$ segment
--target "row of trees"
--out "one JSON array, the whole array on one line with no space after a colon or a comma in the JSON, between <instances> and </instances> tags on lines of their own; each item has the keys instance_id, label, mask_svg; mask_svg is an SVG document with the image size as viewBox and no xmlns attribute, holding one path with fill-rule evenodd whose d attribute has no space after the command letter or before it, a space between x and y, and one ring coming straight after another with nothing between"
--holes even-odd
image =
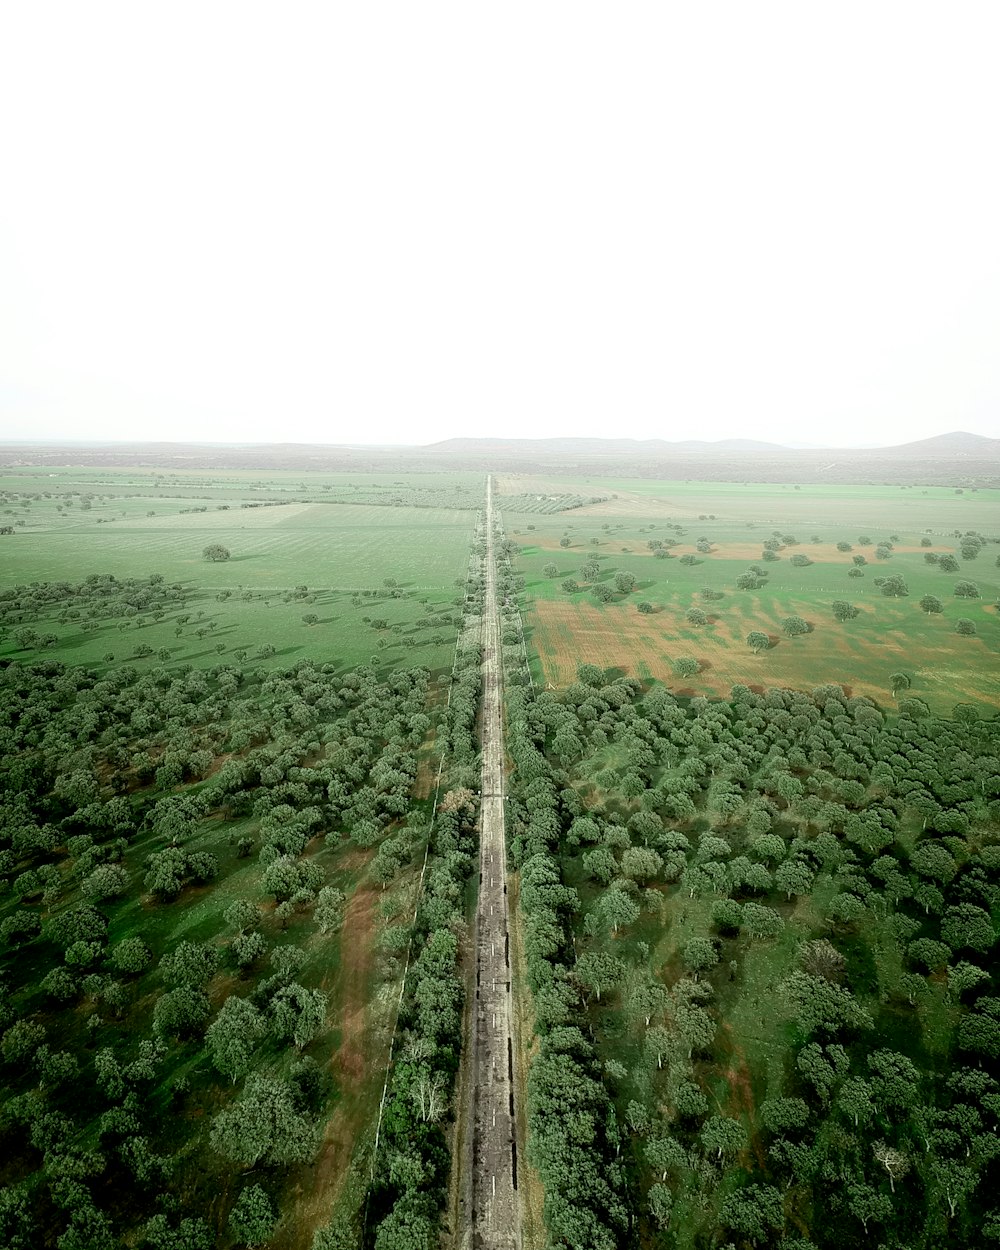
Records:
<instances>
[{"instance_id":1,"label":"row of trees","mask_svg":"<svg viewBox=\"0 0 1000 1250\"><path fill-rule=\"evenodd\" d=\"M575 892L562 883L557 854L563 812L549 766L526 728L532 697L516 626L515 580L507 561L499 570L505 622L509 622L515 636L503 651L507 670L506 747L513 764L507 813L507 832L512 864L519 872L519 912L524 934L527 980L533 999L537 1047L529 1066L527 1093L528 1153L545 1189L544 1217L553 1243L610 1250L626 1244L633 1230L627 1183L620 1156L621 1136L614 1108L604 1087L597 1052L589 1037L582 995L572 976L573 951L569 921L579 905Z\"/></svg>"},{"instance_id":2,"label":"row of trees","mask_svg":"<svg viewBox=\"0 0 1000 1250\"><path fill-rule=\"evenodd\" d=\"M441 757L439 792L431 825L423 885L409 942L410 964L397 1022L392 1064L368 1204L364 1241L379 1250L436 1250L451 1161L445 1132L451 1113L451 1100L460 1059L463 1027L464 985L461 969L462 944L467 935L465 887L476 861L479 772L477 721L481 689L478 625L482 609L483 575L481 563L471 571L465 585L466 620L449 685L448 704L437 726L437 747ZM317 1237L317 1250L328 1250L325 1238Z\"/></svg>"}]
</instances>

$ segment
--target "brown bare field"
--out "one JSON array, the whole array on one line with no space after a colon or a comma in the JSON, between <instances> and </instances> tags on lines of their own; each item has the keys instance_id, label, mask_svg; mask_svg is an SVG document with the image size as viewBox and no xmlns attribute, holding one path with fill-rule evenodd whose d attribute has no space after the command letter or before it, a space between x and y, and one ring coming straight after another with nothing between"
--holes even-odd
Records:
<instances>
[{"instance_id":1,"label":"brown bare field","mask_svg":"<svg viewBox=\"0 0 1000 1250\"><path fill-rule=\"evenodd\" d=\"M593 554L601 555L630 553L634 555L645 555L652 558L652 553L645 545L644 541L634 538L601 537L598 547L577 538L569 548L562 548L559 543L559 537L554 535L529 533L522 529L512 529L511 536L516 541L537 546L541 550L554 552L566 559L581 560ZM684 554L680 548L674 548L676 554ZM756 554L759 558L759 549ZM563 515L574 515L569 513Z\"/></svg>"},{"instance_id":2,"label":"brown bare field","mask_svg":"<svg viewBox=\"0 0 1000 1250\"><path fill-rule=\"evenodd\" d=\"M753 595L731 603L707 627L694 628L685 621L684 608L670 605L650 615L638 614L633 604L598 606L585 600L536 600L527 611L526 622L545 686L564 687L574 680L578 662L618 669L641 679L657 678L680 694L726 697L735 683L756 687L783 686L808 690L833 682L884 703L889 699L888 675L903 665L913 676L914 692L934 707L946 708L965 700L994 705L1000 703L1000 671L993 653L981 639L955 636L949 623L942 620L933 646L915 650L913 636L906 631L901 608L899 625L884 619L877 625L871 609L864 606L857 620L842 625L816 620L816 605L804 600L783 606L782 615L797 613L816 627L809 634L789 639L782 636L779 614ZM699 660L702 669L696 677L679 679L672 673L672 661L684 655ZM751 629L767 633L773 641L770 650L756 656L744 641Z\"/></svg>"},{"instance_id":3,"label":"brown bare field","mask_svg":"<svg viewBox=\"0 0 1000 1250\"><path fill-rule=\"evenodd\" d=\"M532 475L503 474L494 476L494 488L498 497L498 506L503 507L503 496L534 495L563 495L575 488L577 483L568 483L566 479L554 478Z\"/></svg>"},{"instance_id":4,"label":"brown bare field","mask_svg":"<svg viewBox=\"0 0 1000 1250\"><path fill-rule=\"evenodd\" d=\"M785 547L778 553L781 560L787 560L797 554L805 554L814 564L831 563L849 565L855 555L865 555L872 567L887 567L891 572L891 562L884 563L875 559L873 547L860 547L855 545L852 551L840 552L834 543L801 543ZM762 555L763 543L769 535L763 535L753 542L739 543L722 542L714 546L711 554L724 559L744 559L750 562L760 562ZM946 544L940 544L930 547L900 545L894 546L894 554L912 554L920 552L932 552L942 554L951 550ZM682 544L672 550L679 553L689 550L695 552L694 544Z\"/></svg>"},{"instance_id":5,"label":"brown bare field","mask_svg":"<svg viewBox=\"0 0 1000 1250\"><path fill-rule=\"evenodd\" d=\"M677 519L690 516L691 504L677 503L668 498L662 498L619 490L614 493L614 497L595 504L588 504L572 510L568 515L589 517L612 516L622 518L640 518L650 523L655 523L657 519Z\"/></svg>"},{"instance_id":6,"label":"brown bare field","mask_svg":"<svg viewBox=\"0 0 1000 1250\"><path fill-rule=\"evenodd\" d=\"M541 550L558 552L567 557L581 557L588 554L631 554L654 558L643 537L620 538L613 536L601 536L599 546L594 547L588 541L576 538L570 548L560 548L558 535L535 533L519 528L511 530L511 537L522 543L533 544ZM786 561L796 554L805 554L815 564L850 565L855 554L866 555L870 566L892 570L891 561L884 564L874 558L874 548L856 548L849 552L838 551L834 543L801 544L784 548L779 554L780 559ZM763 545L766 535L752 541L713 543L712 552L705 556L697 552L695 541L680 542L670 549L673 559L685 554L697 554L701 560L720 559L755 563L761 561ZM894 550L896 554L931 552L942 554L951 550L945 544L927 548L899 545ZM585 509L577 509L563 515L567 517L577 515Z\"/></svg>"}]
</instances>

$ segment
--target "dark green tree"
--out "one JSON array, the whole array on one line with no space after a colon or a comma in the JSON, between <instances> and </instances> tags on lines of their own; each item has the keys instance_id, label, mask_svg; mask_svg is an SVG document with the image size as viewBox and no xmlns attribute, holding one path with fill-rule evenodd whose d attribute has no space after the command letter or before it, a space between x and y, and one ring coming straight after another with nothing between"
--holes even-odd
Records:
<instances>
[{"instance_id":1,"label":"dark green tree","mask_svg":"<svg viewBox=\"0 0 1000 1250\"><path fill-rule=\"evenodd\" d=\"M210 1139L214 1149L236 1162L252 1167L261 1162L277 1165L308 1161L314 1155L318 1139L315 1127L299 1109L291 1085L281 1079L255 1074L248 1077L243 1096L235 1103L218 1114L212 1124Z\"/></svg>"},{"instance_id":2,"label":"dark green tree","mask_svg":"<svg viewBox=\"0 0 1000 1250\"><path fill-rule=\"evenodd\" d=\"M266 1020L252 1002L232 994L225 1001L216 1018L206 1032L206 1044L214 1066L234 1083L250 1070L258 1046L268 1032Z\"/></svg>"},{"instance_id":3,"label":"dark green tree","mask_svg":"<svg viewBox=\"0 0 1000 1250\"><path fill-rule=\"evenodd\" d=\"M732 1229L755 1245L760 1242L773 1240L773 1235L782 1229L784 1222L783 1204L780 1191L773 1186L753 1184L740 1189L724 1200L720 1213L720 1217L724 1225Z\"/></svg>"},{"instance_id":4,"label":"dark green tree","mask_svg":"<svg viewBox=\"0 0 1000 1250\"><path fill-rule=\"evenodd\" d=\"M277 1224L277 1214L273 1205L267 1194L260 1185L254 1184L242 1190L230 1214L228 1228L235 1241L252 1249L266 1243L272 1236Z\"/></svg>"}]
</instances>

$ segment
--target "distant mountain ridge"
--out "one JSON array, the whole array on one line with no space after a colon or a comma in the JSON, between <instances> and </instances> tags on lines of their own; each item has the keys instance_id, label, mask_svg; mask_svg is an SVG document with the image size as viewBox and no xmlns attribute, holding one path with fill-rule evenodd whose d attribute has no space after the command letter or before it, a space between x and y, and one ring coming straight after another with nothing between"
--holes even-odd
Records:
<instances>
[{"instance_id":1,"label":"distant mountain ridge","mask_svg":"<svg viewBox=\"0 0 1000 1250\"><path fill-rule=\"evenodd\" d=\"M871 448L794 448L771 442L751 439L681 440L580 437L531 438L454 438L419 447L420 452L450 456L518 455L589 456L662 456L688 453L701 455L730 454L734 452L780 454L792 457L820 453L834 456L881 455L910 458L966 457L1000 459L1000 439L958 431L897 445Z\"/></svg>"},{"instance_id":2,"label":"distant mountain ridge","mask_svg":"<svg viewBox=\"0 0 1000 1250\"><path fill-rule=\"evenodd\" d=\"M891 447L840 449L789 447L752 439L684 440L609 438L544 438L540 439L454 438L426 446L396 445L278 443L210 444L139 442L76 444L0 442L0 466L17 471L27 467L153 468L168 472L207 470L362 472L468 472L592 476L600 475L669 480L790 483L935 485L1000 489L1000 439L956 431Z\"/></svg>"},{"instance_id":3,"label":"distant mountain ridge","mask_svg":"<svg viewBox=\"0 0 1000 1250\"><path fill-rule=\"evenodd\" d=\"M660 455L681 451L702 453L742 451L785 452L791 450L779 444L749 439L729 439L714 441L695 440L671 441L660 439L637 440L628 438L562 437L532 439L520 438L463 438L459 437L421 446L420 450L427 453L464 455L495 453L516 454L520 451L537 455L585 455L589 454Z\"/></svg>"}]
</instances>

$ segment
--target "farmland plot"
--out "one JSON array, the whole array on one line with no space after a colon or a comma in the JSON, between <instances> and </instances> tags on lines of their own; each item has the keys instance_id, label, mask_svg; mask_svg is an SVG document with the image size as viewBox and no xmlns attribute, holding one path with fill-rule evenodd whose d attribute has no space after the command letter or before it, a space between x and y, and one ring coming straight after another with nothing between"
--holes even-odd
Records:
<instances>
[{"instance_id":1,"label":"farmland plot","mask_svg":"<svg viewBox=\"0 0 1000 1250\"><path fill-rule=\"evenodd\" d=\"M807 690L831 680L876 699L891 697L893 674L902 672L914 692L942 711L960 698L986 706L1000 704L1000 550L993 524L999 508L993 492L958 493L946 489L745 487L666 483L603 483L591 480L576 485L608 494L607 502L555 517L506 513L507 532L520 548L516 569L524 580L521 598L536 679L559 688L571 681L578 658L614 666L641 679L658 678L687 693L724 696L734 684L785 685ZM748 636L763 634L769 642L763 649L749 646ZM799 633L789 633L789 620L805 622ZM677 661L687 670L678 684Z\"/></svg>"}]
</instances>

